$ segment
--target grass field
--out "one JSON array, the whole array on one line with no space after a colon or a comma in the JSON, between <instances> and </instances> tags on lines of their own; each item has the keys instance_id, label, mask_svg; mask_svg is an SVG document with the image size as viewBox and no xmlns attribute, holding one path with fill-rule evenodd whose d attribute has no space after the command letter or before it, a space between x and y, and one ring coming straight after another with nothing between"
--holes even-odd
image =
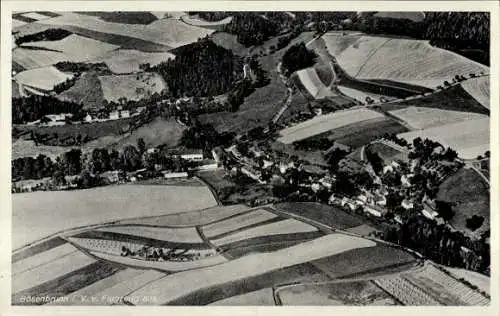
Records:
<instances>
[{"instance_id":1,"label":"grass field","mask_svg":"<svg viewBox=\"0 0 500 316\"><path fill-rule=\"evenodd\" d=\"M63 256L68 255L79 250L67 242L63 244L55 247L43 252L34 255L19 261L13 262L12 267L12 275L15 276L22 273L37 267L51 262Z\"/></svg>"},{"instance_id":2,"label":"grass field","mask_svg":"<svg viewBox=\"0 0 500 316\"><path fill-rule=\"evenodd\" d=\"M455 277L458 279L462 278L471 284L478 287L482 291L483 291L489 295L491 295L490 278L482 274L472 271L464 269L447 267L442 267L451 273Z\"/></svg>"},{"instance_id":3,"label":"grass field","mask_svg":"<svg viewBox=\"0 0 500 316\"><path fill-rule=\"evenodd\" d=\"M169 119L165 120L160 118L157 118L152 121L134 130L129 134L112 145L113 148L120 149L128 145L132 145L136 146L139 138L143 139L147 147L154 147L162 145L166 145L168 147L175 147L180 139L185 128L173 119Z\"/></svg>"},{"instance_id":4,"label":"grass field","mask_svg":"<svg viewBox=\"0 0 500 316\"><path fill-rule=\"evenodd\" d=\"M139 65L148 63L152 66L154 66L169 59L174 59L176 55L166 52L142 52L137 50L125 49L120 49L107 53L103 58L104 61L113 73L118 74L126 74L140 71Z\"/></svg>"},{"instance_id":5,"label":"grass field","mask_svg":"<svg viewBox=\"0 0 500 316\"><path fill-rule=\"evenodd\" d=\"M73 13L65 13L59 17L43 21L43 23L66 26L73 26L94 31L112 34L141 39L173 48L189 44L212 33L214 31L198 27L188 25L180 21L172 19L164 19L155 21L147 25L134 24L114 23L107 22L102 20L97 17L90 16Z\"/></svg>"},{"instance_id":6,"label":"grass field","mask_svg":"<svg viewBox=\"0 0 500 316\"><path fill-rule=\"evenodd\" d=\"M273 298L273 288L264 288L259 290L258 290L239 295L233 296L214 302L208 305L219 306L272 306L275 304Z\"/></svg>"},{"instance_id":7,"label":"grass field","mask_svg":"<svg viewBox=\"0 0 500 316\"><path fill-rule=\"evenodd\" d=\"M237 35L232 34L224 32L216 32L212 34L211 33L210 39L216 44L224 48L232 51L235 55L244 56L248 53L248 48L244 47L242 44L237 41Z\"/></svg>"},{"instance_id":8,"label":"grass field","mask_svg":"<svg viewBox=\"0 0 500 316\"><path fill-rule=\"evenodd\" d=\"M240 229L246 226L257 224L271 219L276 218L276 215L267 211L263 209L259 209L254 211L228 219L218 222L204 226L203 229L204 234L208 237L212 237L229 232Z\"/></svg>"},{"instance_id":9,"label":"grass field","mask_svg":"<svg viewBox=\"0 0 500 316\"><path fill-rule=\"evenodd\" d=\"M77 103L82 104L84 109L91 108L98 108L103 105L104 97L101 84L99 78L97 74L93 72L90 72L85 74L75 82L73 86L59 94L57 98L61 100L70 101Z\"/></svg>"},{"instance_id":10,"label":"grass field","mask_svg":"<svg viewBox=\"0 0 500 316\"><path fill-rule=\"evenodd\" d=\"M131 235L160 240L176 242L197 243L202 243L203 241L197 232L195 228L173 228L161 227L135 226L130 226L110 226L96 229L96 231L107 232L113 232L121 234Z\"/></svg>"},{"instance_id":11,"label":"grass field","mask_svg":"<svg viewBox=\"0 0 500 316\"><path fill-rule=\"evenodd\" d=\"M390 164L393 160L398 160L407 161L408 157L407 153L393 147L380 142L375 142L368 145L367 149L371 150L371 151L376 153L384 160L386 164Z\"/></svg>"},{"instance_id":12,"label":"grass field","mask_svg":"<svg viewBox=\"0 0 500 316\"><path fill-rule=\"evenodd\" d=\"M370 306L399 305L395 299L378 287L369 281L361 281L357 282L334 283L324 284L299 285L287 287L283 289L277 288L277 294L283 306L290 306L320 305L336 306L353 306L351 305Z\"/></svg>"},{"instance_id":13,"label":"grass field","mask_svg":"<svg viewBox=\"0 0 500 316\"><path fill-rule=\"evenodd\" d=\"M346 229L359 226L364 223L361 220L339 209L319 203L307 202L299 202L297 203L283 203L277 204L273 207L284 212L305 217L331 227L341 229Z\"/></svg>"},{"instance_id":14,"label":"grass field","mask_svg":"<svg viewBox=\"0 0 500 316\"><path fill-rule=\"evenodd\" d=\"M362 36L336 56L341 67L350 75L359 79L386 79L433 88L447 80L451 80L456 75L465 75L471 73L489 72L489 68L478 63L446 50L431 46L427 41L377 36Z\"/></svg>"},{"instance_id":15,"label":"grass field","mask_svg":"<svg viewBox=\"0 0 500 316\"><path fill-rule=\"evenodd\" d=\"M59 71L54 66L48 66L50 67L39 68L27 70L17 74L13 77L19 85L24 85L38 89L50 91L56 85L66 81L68 79L72 78L73 76Z\"/></svg>"},{"instance_id":16,"label":"grass field","mask_svg":"<svg viewBox=\"0 0 500 316\"><path fill-rule=\"evenodd\" d=\"M378 12L373 16L378 17L386 18L401 19L406 19L410 20L414 22L422 22L425 17L425 13L423 12L395 12L390 11L386 12Z\"/></svg>"},{"instance_id":17,"label":"grass field","mask_svg":"<svg viewBox=\"0 0 500 316\"><path fill-rule=\"evenodd\" d=\"M297 245L270 253L249 255L220 265L170 275L156 282L150 283L130 295L134 296L157 295L158 301L154 304L168 304L195 292L225 284L246 279L306 262L312 260L358 248L372 247L376 244L369 240L338 234L331 234ZM157 288L163 288L162 292L158 295ZM194 279L199 282L187 282Z\"/></svg>"},{"instance_id":18,"label":"grass field","mask_svg":"<svg viewBox=\"0 0 500 316\"><path fill-rule=\"evenodd\" d=\"M218 246L222 246L245 240L259 237L263 237L268 238L269 236L278 235L295 234L313 232L318 231L315 227L293 219L284 220L251 228L237 232L221 238L217 239L212 239L211 242Z\"/></svg>"},{"instance_id":19,"label":"grass field","mask_svg":"<svg viewBox=\"0 0 500 316\"><path fill-rule=\"evenodd\" d=\"M479 235L490 228L490 217L489 188L482 178L473 170L463 168L456 173L445 180L441 185L437 197L438 200L442 200L452 202L455 215L450 221L454 228L471 233L466 226L466 219L475 214L484 217L484 223L479 229L474 232L475 235Z\"/></svg>"},{"instance_id":20,"label":"grass field","mask_svg":"<svg viewBox=\"0 0 500 316\"><path fill-rule=\"evenodd\" d=\"M324 83L320 78L315 68L311 67L306 69L300 70L296 73L297 77L301 84L306 90L309 95L315 99L322 99L331 96L335 95Z\"/></svg>"},{"instance_id":21,"label":"grass field","mask_svg":"<svg viewBox=\"0 0 500 316\"><path fill-rule=\"evenodd\" d=\"M167 87L161 76L155 73L139 73L141 74L124 75L100 76L99 79L101 83L104 97L104 99L109 102L113 101L118 103L120 98L125 98L128 100L132 100L136 101L147 97L155 93L159 93Z\"/></svg>"},{"instance_id":22,"label":"grass field","mask_svg":"<svg viewBox=\"0 0 500 316\"><path fill-rule=\"evenodd\" d=\"M73 191L54 191L17 194L13 196L12 240L14 249L65 229L123 219L144 216L151 216L205 208L215 205L215 201L210 191L205 187L186 187L139 185L120 185L103 187L93 189Z\"/></svg>"},{"instance_id":23,"label":"grass field","mask_svg":"<svg viewBox=\"0 0 500 316\"><path fill-rule=\"evenodd\" d=\"M403 109L387 112L403 121L414 129L422 129L441 126L454 123L477 119L488 118L487 116L481 114L447 110L425 107L416 107L412 106Z\"/></svg>"},{"instance_id":24,"label":"grass field","mask_svg":"<svg viewBox=\"0 0 500 316\"><path fill-rule=\"evenodd\" d=\"M361 102L366 103L366 97L369 97L376 102L379 102L382 97L390 101L395 99L394 97L368 92L362 91L357 89L351 88L347 86L340 85L336 87L341 93L349 97Z\"/></svg>"},{"instance_id":25,"label":"grass field","mask_svg":"<svg viewBox=\"0 0 500 316\"><path fill-rule=\"evenodd\" d=\"M461 83L462 88L468 93L477 101L481 104L488 109L490 108L490 77L488 76L483 76L481 77L467 80Z\"/></svg>"},{"instance_id":26,"label":"grass field","mask_svg":"<svg viewBox=\"0 0 500 316\"><path fill-rule=\"evenodd\" d=\"M227 17L221 20L217 21L207 21L200 18L196 15L183 15L180 20L189 25L191 25L201 27L208 27L208 28L216 26L222 26L228 24L232 21L232 17Z\"/></svg>"},{"instance_id":27,"label":"grass field","mask_svg":"<svg viewBox=\"0 0 500 316\"><path fill-rule=\"evenodd\" d=\"M382 114L366 109L355 109L353 110L348 110L338 111L327 115L317 116L312 119L280 131L281 137L277 140L285 144L288 144L340 128L341 127L353 124L361 124L366 121L385 118Z\"/></svg>"},{"instance_id":28,"label":"grass field","mask_svg":"<svg viewBox=\"0 0 500 316\"><path fill-rule=\"evenodd\" d=\"M415 138L420 137L423 139L428 138L438 142L457 151L459 157L466 159L474 159L479 155L483 155L486 151L490 150L489 137L489 117L482 118L449 124L443 126L439 126L426 129L413 131L397 135L411 143Z\"/></svg>"},{"instance_id":29,"label":"grass field","mask_svg":"<svg viewBox=\"0 0 500 316\"><path fill-rule=\"evenodd\" d=\"M330 32L325 34L320 38L325 44L328 51L330 55L336 57L339 55L350 46L355 43L359 40L360 36L359 34L355 35L354 34L350 35L343 35L339 32Z\"/></svg>"}]
</instances>

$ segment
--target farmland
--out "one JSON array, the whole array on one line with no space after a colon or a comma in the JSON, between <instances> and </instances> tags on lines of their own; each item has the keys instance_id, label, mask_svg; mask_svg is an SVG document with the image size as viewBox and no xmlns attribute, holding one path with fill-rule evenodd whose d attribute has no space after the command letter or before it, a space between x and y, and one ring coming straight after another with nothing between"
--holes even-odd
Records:
<instances>
[{"instance_id":1,"label":"farmland","mask_svg":"<svg viewBox=\"0 0 500 316\"><path fill-rule=\"evenodd\" d=\"M72 76L61 72L54 67L51 66L49 67L27 70L17 74L14 78L18 84L27 86L42 90L48 91L52 90L54 86L67 80L68 79L72 78Z\"/></svg>"},{"instance_id":2,"label":"farmland","mask_svg":"<svg viewBox=\"0 0 500 316\"><path fill-rule=\"evenodd\" d=\"M13 195L13 245L14 249L64 229L112 221L120 219L144 216L150 216L204 208L215 205L215 201L209 190L204 187L186 187L138 185L124 185L120 186L109 186L86 190L38 192ZM197 199L191 199L194 195ZM55 218L54 214L58 214Z\"/></svg>"},{"instance_id":3,"label":"farmland","mask_svg":"<svg viewBox=\"0 0 500 316\"><path fill-rule=\"evenodd\" d=\"M360 102L366 102L366 98L368 97L377 102L382 98L384 98L390 101L395 99L396 98L385 95L377 94L369 92L363 91L357 89L342 85L337 86L337 88L341 93L347 96Z\"/></svg>"},{"instance_id":4,"label":"farmland","mask_svg":"<svg viewBox=\"0 0 500 316\"><path fill-rule=\"evenodd\" d=\"M459 157L466 159L472 159L483 154L490 149L489 140L489 117L482 118L455 123L430 128L422 130L417 130L397 135L411 143L415 138L420 137L423 139L428 138L438 142L447 147L450 147L457 151Z\"/></svg>"},{"instance_id":5,"label":"farmland","mask_svg":"<svg viewBox=\"0 0 500 316\"><path fill-rule=\"evenodd\" d=\"M471 79L461 83L462 88L468 93L477 101L481 104L488 109L490 108L490 86L489 82L490 78L489 76L482 76L477 78Z\"/></svg>"},{"instance_id":6,"label":"farmland","mask_svg":"<svg viewBox=\"0 0 500 316\"><path fill-rule=\"evenodd\" d=\"M446 80L450 80L456 75L465 75L472 73L490 72L487 67L449 51L434 47L426 41L373 36L361 36L357 41L349 46L339 54L335 55L340 65L350 76L360 79L388 79L394 81L418 85L430 88L434 88Z\"/></svg>"},{"instance_id":7,"label":"farmland","mask_svg":"<svg viewBox=\"0 0 500 316\"><path fill-rule=\"evenodd\" d=\"M390 164L393 161L401 160L402 161L408 161L408 151L401 148L396 145L391 143L377 142L373 142L367 146L367 149L377 154L384 160L386 164Z\"/></svg>"},{"instance_id":8,"label":"farmland","mask_svg":"<svg viewBox=\"0 0 500 316\"><path fill-rule=\"evenodd\" d=\"M478 235L490 228L490 215L489 188L482 178L473 170L463 168L456 173L445 180L440 187L437 198L446 201L453 203L453 209L456 213L451 220L451 225L458 230L471 232L466 226L466 220L474 214L484 217L484 223L473 233Z\"/></svg>"},{"instance_id":9,"label":"farmland","mask_svg":"<svg viewBox=\"0 0 500 316\"><path fill-rule=\"evenodd\" d=\"M208 28L226 25L227 24L231 22L232 18L233 17L228 17L218 21L207 21L199 18L198 16L194 15L183 15L180 20L189 25L191 25L199 27L204 27Z\"/></svg>"},{"instance_id":10,"label":"farmland","mask_svg":"<svg viewBox=\"0 0 500 316\"><path fill-rule=\"evenodd\" d=\"M239 295L232 296L209 304L215 306L271 306L275 304L273 298L273 288L264 288L259 290L258 290Z\"/></svg>"},{"instance_id":11,"label":"farmland","mask_svg":"<svg viewBox=\"0 0 500 316\"><path fill-rule=\"evenodd\" d=\"M148 63L152 67L166 60L175 58L175 55L167 52L142 52L137 50L125 49L119 49L111 52L107 54L103 57L103 60L113 73L118 74L125 74L138 72L140 69L139 65Z\"/></svg>"},{"instance_id":12,"label":"farmland","mask_svg":"<svg viewBox=\"0 0 500 316\"><path fill-rule=\"evenodd\" d=\"M393 12L389 11L387 12L378 12L374 15L377 17L380 17L398 19L406 19L410 20L414 22L418 22L422 21L425 17L425 13L423 12Z\"/></svg>"},{"instance_id":13,"label":"farmland","mask_svg":"<svg viewBox=\"0 0 500 316\"><path fill-rule=\"evenodd\" d=\"M166 88L165 83L159 74L142 73L137 75L101 76L99 77L102 87L104 99L110 102L119 102L120 98L125 98L128 100L132 100L136 101L149 96L155 93L159 93Z\"/></svg>"},{"instance_id":14,"label":"farmland","mask_svg":"<svg viewBox=\"0 0 500 316\"><path fill-rule=\"evenodd\" d=\"M425 107L416 107L412 106L403 109L387 112L391 115L403 121L414 129L422 129L441 126L470 120L481 119L487 118L487 116L481 114L447 110Z\"/></svg>"},{"instance_id":15,"label":"farmland","mask_svg":"<svg viewBox=\"0 0 500 316\"><path fill-rule=\"evenodd\" d=\"M94 108L98 108L102 106L104 102L104 97L102 89L101 83L97 74L93 72L88 72L78 79L73 86L59 94L57 97L58 99L68 101L74 102L83 105L83 109Z\"/></svg>"},{"instance_id":16,"label":"farmland","mask_svg":"<svg viewBox=\"0 0 500 316\"><path fill-rule=\"evenodd\" d=\"M165 227L157 228L159 227L137 226L106 226L108 227L100 228L96 229L96 231L109 232L114 232L120 234L132 235L136 236L140 236L153 239L176 242L199 243L203 242L198 234L194 228L169 228Z\"/></svg>"},{"instance_id":17,"label":"farmland","mask_svg":"<svg viewBox=\"0 0 500 316\"><path fill-rule=\"evenodd\" d=\"M319 77L317 72L315 68L306 68L308 69L299 70L296 74L301 84L306 90L309 95L315 99L321 99L335 95L322 81Z\"/></svg>"},{"instance_id":18,"label":"farmland","mask_svg":"<svg viewBox=\"0 0 500 316\"><path fill-rule=\"evenodd\" d=\"M97 17L78 14L76 13L65 13L59 17L39 22L55 25L68 26L73 26L93 31L112 34L141 39L173 48L189 44L212 33L214 31L199 27L191 26L177 20L171 19L164 19L155 21L147 25L135 24L113 23L104 21Z\"/></svg>"}]
</instances>

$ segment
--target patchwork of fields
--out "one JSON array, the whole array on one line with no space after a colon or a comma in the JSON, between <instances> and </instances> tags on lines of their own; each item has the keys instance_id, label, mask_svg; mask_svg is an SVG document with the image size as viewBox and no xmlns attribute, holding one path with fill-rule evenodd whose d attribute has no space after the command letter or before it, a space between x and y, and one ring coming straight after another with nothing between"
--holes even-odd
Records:
<instances>
[{"instance_id":1,"label":"patchwork of fields","mask_svg":"<svg viewBox=\"0 0 500 316\"><path fill-rule=\"evenodd\" d=\"M61 72L52 66L48 66L50 67L38 68L24 71L18 74L14 77L18 84L28 86L37 89L51 91L55 85L65 82L67 79L71 79L74 76Z\"/></svg>"}]
</instances>

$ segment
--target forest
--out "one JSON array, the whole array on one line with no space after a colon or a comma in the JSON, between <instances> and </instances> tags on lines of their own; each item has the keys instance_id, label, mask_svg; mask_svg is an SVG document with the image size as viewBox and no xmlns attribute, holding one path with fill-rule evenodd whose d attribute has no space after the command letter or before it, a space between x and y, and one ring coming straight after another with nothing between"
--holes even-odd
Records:
<instances>
[{"instance_id":1,"label":"forest","mask_svg":"<svg viewBox=\"0 0 500 316\"><path fill-rule=\"evenodd\" d=\"M239 64L235 55L229 50L217 45L210 40L206 38L192 44L182 47L175 52L176 58L161 63L153 67L146 67L148 71L153 71L159 73L168 84L170 95L174 97L191 96L195 96L199 97L220 95L230 90L238 75L243 70L238 68Z\"/></svg>"},{"instance_id":2,"label":"forest","mask_svg":"<svg viewBox=\"0 0 500 316\"><path fill-rule=\"evenodd\" d=\"M40 119L46 115L53 114L65 113L78 114L82 109L82 105L71 102L62 101L50 96L36 96L35 95L25 98L12 98L12 124L22 124Z\"/></svg>"},{"instance_id":3,"label":"forest","mask_svg":"<svg viewBox=\"0 0 500 316\"><path fill-rule=\"evenodd\" d=\"M282 66L286 75L289 75L298 70L313 66L316 60L317 56L314 51L308 49L303 42L292 46L287 50L283 56L282 61Z\"/></svg>"},{"instance_id":4,"label":"forest","mask_svg":"<svg viewBox=\"0 0 500 316\"><path fill-rule=\"evenodd\" d=\"M15 38L15 45L19 46L24 43L42 41L54 41L63 39L68 36L72 34L72 33L66 30L62 29L51 29L53 28L40 32L19 37Z\"/></svg>"}]
</instances>

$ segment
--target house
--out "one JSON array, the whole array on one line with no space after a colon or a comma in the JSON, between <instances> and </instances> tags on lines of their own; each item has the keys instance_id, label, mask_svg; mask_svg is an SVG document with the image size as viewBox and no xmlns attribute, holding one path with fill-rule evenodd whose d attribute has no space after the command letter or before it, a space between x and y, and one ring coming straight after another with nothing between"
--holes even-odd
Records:
<instances>
[{"instance_id":1,"label":"house","mask_svg":"<svg viewBox=\"0 0 500 316\"><path fill-rule=\"evenodd\" d=\"M321 189L321 185L318 183L312 183L311 185L311 189L313 192L317 192Z\"/></svg>"},{"instance_id":2,"label":"house","mask_svg":"<svg viewBox=\"0 0 500 316\"><path fill-rule=\"evenodd\" d=\"M186 149L182 150L172 151L169 154L175 157L185 159L183 160L195 161L199 161L203 160L203 151L200 149Z\"/></svg>"},{"instance_id":3,"label":"house","mask_svg":"<svg viewBox=\"0 0 500 316\"><path fill-rule=\"evenodd\" d=\"M149 148L145 151L149 154L154 154L159 152L159 149L155 147L151 148Z\"/></svg>"},{"instance_id":4,"label":"house","mask_svg":"<svg viewBox=\"0 0 500 316\"><path fill-rule=\"evenodd\" d=\"M327 176L325 176L319 180L320 184L321 184L325 187L329 189L331 189L335 181L335 179L331 177Z\"/></svg>"},{"instance_id":5,"label":"house","mask_svg":"<svg viewBox=\"0 0 500 316\"><path fill-rule=\"evenodd\" d=\"M421 212L424 216L432 220L433 220L439 215L436 211L427 209L424 208Z\"/></svg>"},{"instance_id":6,"label":"house","mask_svg":"<svg viewBox=\"0 0 500 316\"><path fill-rule=\"evenodd\" d=\"M213 159L217 162L215 163L220 164L222 163L223 153L221 148L220 147L216 147L211 150L211 152Z\"/></svg>"},{"instance_id":7,"label":"house","mask_svg":"<svg viewBox=\"0 0 500 316\"><path fill-rule=\"evenodd\" d=\"M353 211L355 210L357 206L353 201L346 197L343 197L341 201L341 206L345 207L345 206L349 207L349 209Z\"/></svg>"},{"instance_id":8,"label":"house","mask_svg":"<svg viewBox=\"0 0 500 316\"><path fill-rule=\"evenodd\" d=\"M274 162L267 160L263 160L263 164L262 168L265 169L266 169L274 165Z\"/></svg>"},{"instance_id":9,"label":"house","mask_svg":"<svg viewBox=\"0 0 500 316\"><path fill-rule=\"evenodd\" d=\"M179 178L184 178L188 176L187 172L162 172L164 176L164 178L170 179Z\"/></svg>"},{"instance_id":10,"label":"house","mask_svg":"<svg viewBox=\"0 0 500 316\"><path fill-rule=\"evenodd\" d=\"M214 170L218 168L218 165L216 161L214 160L207 159L203 161L195 168L198 170Z\"/></svg>"},{"instance_id":11,"label":"house","mask_svg":"<svg viewBox=\"0 0 500 316\"><path fill-rule=\"evenodd\" d=\"M385 174L389 172L393 172L394 170L393 166L391 165L388 165L384 166L383 170L383 174Z\"/></svg>"},{"instance_id":12,"label":"house","mask_svg":"<svg viewBox=\"0 0 500 316\"><path fill-rule=\"evenodd\" d=\"M385 210L379 207L369 205L365 205L363 209L364 211L365 212L377 217L382 217L385 212Z\"/></svg>"},{"instance_id":13,"label":"house","mask_svg":"<svg viewBox=\"0 0 500 316\"><path fill-rule=\"evenodd\" d=\"M93 121L93 118L88 112L84 119L85 122L89 123Z\"/></svg>"},{"instance_id":14,"label":"house","mask_svg":"<svg viewBox=\"0 0 500 316\"><path fill-rule=\"evenodd\" d=\"M232 145L232 146L226 149L226 151L232 153L235 158L240 159L242 156L238 149L237 150L236 145Z\"/></svg>"},{"instance_id":15,"label":"house","mask_svg":"<svg viewBox=\"0 0 500 316\"><path fill-rule=\"evenodd\" d=\"M406 175L402 175L400 179L401 180L401 184L405 187L410 187L412 186L411 179L413 176L413 174L408 174Z\"/></svg>"},{"instance_id":16,"label":"house","mask_svg":"<svg viewBox=\"0 0 500 316\"><path fill-rule=\"evenodd\" d=\"M368 201L368 200L367 196L366 196L362 194L361 194L357 196L356 201L358 205L363 205L367 203Z\"/></svg>"},{"instance_id":17,"label":"house","mask_svg":"<svg viewBox=\"0 0 500 316\"><path fill-rule=\"evenodd\" d=\"M412 201L405 199L401 202L401 206L407 210L410 209L412 209L414 206Z\"/></svg>"},{"instance_id":18,"label":"house","mask_svg":"<svg viewBox=\"0 0 500 316\"><path fill-rule=\"evenodd\" d=\"M119 112L117 111L111 111L109 114L109 119L111 120L115 120L119 119Z\"/></svg>"},{"instance_id":19,"label":"house","mask_svg":"<svg viewBox=\"0 0 500 316\"><path fill-rule=\"evenodd\" d=\"M130 117L130 111L128 110L121 110L119 114L120 117L122 118L126 118Z\"/></svg>"}]
</instances>

